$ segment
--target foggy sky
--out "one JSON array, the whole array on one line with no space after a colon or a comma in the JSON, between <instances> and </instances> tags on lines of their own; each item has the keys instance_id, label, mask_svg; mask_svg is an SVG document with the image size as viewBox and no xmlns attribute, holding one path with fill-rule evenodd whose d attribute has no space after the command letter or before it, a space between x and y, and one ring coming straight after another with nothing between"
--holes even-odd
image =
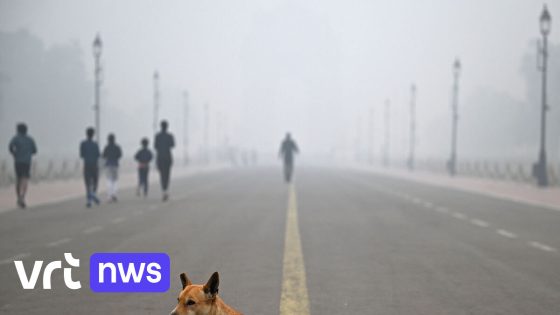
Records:
<instances>
[{"instance_id":1,"label":"foggy sky","mask_svg":"<svg viewBox=\"0 0 560 315\"><path fill-rule=\"evenodd\" d=\"M305 153L310 155L336 151L342 155L352 151L357 141L366 141L367 115L373 106L375 122L373 143L377 154L383 138L383 103L389 98L392 105L392 156L401 157L407 151L409 87L414 82L418 88L418 156L447 156L451 92L451 64L457 56L462 62L460 105L483 90L490 90L520 103L533 103L538 100L528 100L526 81L521 72L522 57L534 50L534 42L538 36L538 20L543 3L539 1L511 0L357 1L36 1L0 1L0 31L8 32L25 29L41 38L47 46L75 42L82 50L87 79L91 81L93 64L91 44L96 33L100 33L104 43L102 59L104 68L103 101L104 132L116 131L127 145L134 145L142 134L151 135L152 105L152 73L156 68L161 74L162 104L160 117L170 119L172 131L180 137L182 118L182 90L189 90L191 144L200 147L204 104L209 103L212 123L211 142L224 141L218 131L224 128L229 142L265 152L275 152L285 131L291 131ZM560 1L547 1L553 20L551 44L560 44ZM114 108L145 125L146 130L128 130L121 121L110 120ZM550 88L552 99L558 99L557 88ZM90 115L93 125L93 112L86 108L83 115Z\"/></svg>"}]
</instances>

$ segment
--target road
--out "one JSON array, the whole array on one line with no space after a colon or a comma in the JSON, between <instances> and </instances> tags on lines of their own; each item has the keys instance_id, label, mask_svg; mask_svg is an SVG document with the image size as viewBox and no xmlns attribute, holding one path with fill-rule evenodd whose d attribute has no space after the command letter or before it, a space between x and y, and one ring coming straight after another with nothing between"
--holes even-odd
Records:
<instances>
[{"instance_id":1,"label":"road","mask_svg":"<svg viewBox=\"0 0 560 315\"><path fill-rule=\"evenodd\" d=\"M136 197L131 190L123 191L119 204L102 204L99 208L86 209L81 199L0 214L0 314L167 314L174 306L180 287L179 273L186 272L195 283L205 282L213 271L221 273L220 295L227 303L248 314L284 314L294 305L303 307L297 314L560 314L560 212L519 203L372 174L340 169L314 168L299 168L293 187L281 182L281 168L222 170L173 181L171 202L161 203L155 196L146 200ZM89 289L89 256L96 252L138 252L167 252L172 259L172 283L169 292L154 294L94 294ZM63 252L71 252L83 264L72 276L82 282L82 290L66 290L60 274L53 276L53 290L22 290L12 260L21 258L28 267L34 260L63 260Z\"/></svg>"}]
</instances>

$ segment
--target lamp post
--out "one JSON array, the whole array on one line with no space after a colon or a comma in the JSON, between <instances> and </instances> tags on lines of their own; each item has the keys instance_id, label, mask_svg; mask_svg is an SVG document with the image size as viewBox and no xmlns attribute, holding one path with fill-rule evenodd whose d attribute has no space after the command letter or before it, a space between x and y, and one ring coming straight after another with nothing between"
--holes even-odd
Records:
<instances>
[{"instance_id":1,"label":"lamp post","mask_svg":"<svg viewBox=\"0 0 560 315\"><path fill-rule=\"evenodd\" d=\"M184 105L183 109L184 111L183 120L184 118L183 125L183 141L184 159L184 163L187 164L189 163L188 149L189 141L189 122L188 124L189 116L189 115L188 92L184 90L183 95Z\"/></svg>"},{"instance_id":2,"label":"lamp post","mask_svg":"<svg viewBox=\"0 0 560 315\"><path fill-rule=\"evenodd\" d=\"M390 139L390 101L386 99L385 106L385 137L384 150L383 163L385 167L389 167L389 161Z\"/></svg>"},{"instance_id":3,"label":"lamp post","mask_svg":"<svg viewBox=\"0 0 560 315\"><path fill-rule=\"evenodd\" d=\"M545 5L540 17L540 31L543 38L542 41L542 47L539 46L538 54L542 59L542 64L538 65L538 70L540 70L542 74L542 90L541 119L540 142L539 158L537 163L533 167L533 175L536 177L538 186L543 187L548 186L547 162L546 159L546 113L548 109L547 100L547 71L548 45L547 38L551 29L551 17L546 5Z\"/></svg>"},{"instance_id":4,"label":"lamp post","mask_svg":"<svg viewBox=\"0 0 560 315\"><path fill-rule=\"evenodd\" d=\"M410 143L408 163L408 167L410 171L414 170L415 143L416 121L416 85L412 83L411 89L411 93L410 114Z\"/></svg>"},{"instance_id":5,"label":"lamp post","mask_svg":"<svg viewBox=\"0 0 560 315\"><path fill-rule=\"evenodd\" d=\"M458 114L458 103L459 83L459 79L461 68L461 64L459 59L456 59L453 65L453 75L454 79L453 88L452 111L452 128L451 151L451 155L447 165L448 169L449 175L452 176L456 175L457 147L457 136Z\"/></svg>"},{"instance_id":6,"label":"lamp post","mask_svg":"<svg viewBox=\"0 0 560 315\"><path fill-rule=\"evenodd\" d=\"M208 103L205 103L204 108L204 128L203 139L204 151L203 153L204 163L208 164L209 162L209 130L210 126L209 105Z\"/></svg>"},{"instance_id":7,"label":"lamp post","mask_svg":"<svg viewBox=\"0 0 560 315\"><path fill-rule=\"evenodd\" d=\"M153 133L156 134L158 129L157 130L158 121L159 105L160 107L159 100L160 96L159 87L159 72L156 70L153 75L154 94L153 96L154 100L153 117Z\"/></svg>"},{"instance_id":8,"label":"lamp post","mask_svg":"<svg viewBox=\"0 0 560 315\"><path fill-rule=\"evenodd\" d=\"M362 138L361 140L362 134L362 130L361 126L362 122L360 118L362 117L357 115L356 120L356 125L355 123L356 128L355 149L355 159L357 163L361 163L362 143Z\"/></svg>"},{"instance_id":9,"label":"lamp post","mask_svg":"<svg viewBox=\"0 0 560 315\"><path fill-rule=\"evenodd\" d=\"M94 67L94 77L95 75L94 84L94 106L95 118L96 140L99 145L100 139L100 112L101 108L100 99L101 75L101 70L100 59L102 51L102 43L101 38L99 34L97 34L93 42L93 53L95 62Z\"/></svg>"},{"instance_id":10,"label":"lamp post","mask_svg":"<svg viewBox=\"0 0 560 315\"><path fill-rule=\"evenodd\" d=\"M372 105L369 109L369 113L368 134L368 158L369 164L373 164L374 154L374 121L375 115L373 106Z\"/></svg>"},{"instance_id":11,"label":"lamp post","mask_svg":"<svg viewBox=\"0 0 560 315\"><path fill-rule=\"evenodd\" d=\"M3 112L4 112L4 101L3 96L4 98L4 93L5 89L3 88L3 84L9 82L9 77L0 72L0 122L2 121L5 116Z\"/></svg>"}]
</instances>

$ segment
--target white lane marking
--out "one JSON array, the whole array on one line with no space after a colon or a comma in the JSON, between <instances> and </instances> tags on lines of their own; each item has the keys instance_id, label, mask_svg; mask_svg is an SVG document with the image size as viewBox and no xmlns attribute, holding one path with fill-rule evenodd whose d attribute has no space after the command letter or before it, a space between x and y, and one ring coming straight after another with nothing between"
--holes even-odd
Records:
<instances>
[{"instance_id":1,"label":"white lane marking","mask_svg":"<svg viewBox=\"0 0 560 315\"><path fill-rule=\"evenodd\" d=\"M547 245L538 242L532 241L534 242L529 242L529 245L533 247L544 251L551 252L557 252L557 249Z\"/></svg>"},{"instance_id":2,"label":"white lane marking","mask_svg":"<svg viewBox=\"0 0 560 315\"><path fill-rule=\"evenodd\" d=\"M432 208L433 207L433 203L427 201L423 203L424 206L428 208Z\"/></svg>"},{"instance_id":3,"label":"white lane marking","mask_svg":"<svg viewBox=\"0 0 560 315\"><path fill-rule=\"evenodd\" d=\"M408 177L407 175L401 174L391 174L387 172L374 170L367 170L367 172L373 174L393 177L405 181L410 181L433 187L438 187L460 192L468 192L484 196L489 196L500 199L532 206L539 207L554 211L560 211L560 206L551 202L543 202L535 200L531 200L530 198L525 198L509 195L505 193L492 192L490 189L483 190L477 187L477 188L460 187L460 185L450 185L447 181L439 182L425 179ZM364 171L364 169L359 169L359 171Z\"/></svg>"},{"instance_id":4,"label":"white lane marking","mask_svg":"<svg viewBox=\"0 0 560 315\"><path fill-rule=\"evenodd\" d=\"M508 238L513 239L517 238L517 236L516 234L503 229L499 229L495 232L500 235Z\"/></svg>"},{"instance_id":5,"label":"white lane marking","mask_svg":"<svg viewBox=\"0 0 560 315\"><path fill-rule=\"evenodd\" d=\"M0 260L0 265L10 264L14 262L16 260L20 260L29 256L30 256L30 253L19 253L21 254L17 254L9 258L2 260Z\"/></svg>"},{"instance_id":6,"label":"white lane marking","mask_svg":"<svg viewBox=\"0 0 560 315\"><path fill-rule=\"evenodd\" d=\"M467 216L464 214L459 212L455 212L454 214L453 212L453 217L457 219L463 220L467 219Z\"/></svg>"},{"instance_id":7,"label":"white lane marking","mask_svg":"<svg viewBox=\"0 0 560 315\"><path fill-rule=\"evenodd\" d=\"M435 210L441 213L447 213L450 211L447 208L443 207L439 207L435 208Z\"/></svg>"},{"instance_id":8,"label":"white lane marking","mask_svg":"<svg viewBox=\"0 0 560 315\"><path fill-rule=\"evenodd\" d=\"M125 221L126 219L122 217L118 217L116 218L111 221L113 224L117 224Z\"/></svg>"},{"instance_id":9,"label":"white lane marking","mask_svg":"<svg viewBox=\"0 0 560 315\"><path fill-rule=\"evenodd\" d=\"M490 224L488 222L478 219L471 219L471 223L479 227L489 227Z\"/></svg>"},{"instance_id":10,"label":"white lane marking","mask_svg":"<svg viewBox=\"0 0 560 315\"><path fill-rule=\"evenodd\" d=\"M63 238L49 243L45 246L49 247L55 247L69 242L72 240L69 238Z\"/></svg>"},{"instance_id":11,"label":"white lane marking","mask_svg":"<svg viewBox=\"0 0 560 315\"><path fill-rule=\"evenodd\" d=\"M100 231L104 228L101 226L93 226L89 228L84 230L83 233L87 235L92 234L96 232Z\"/></svg>"}]
</instances>

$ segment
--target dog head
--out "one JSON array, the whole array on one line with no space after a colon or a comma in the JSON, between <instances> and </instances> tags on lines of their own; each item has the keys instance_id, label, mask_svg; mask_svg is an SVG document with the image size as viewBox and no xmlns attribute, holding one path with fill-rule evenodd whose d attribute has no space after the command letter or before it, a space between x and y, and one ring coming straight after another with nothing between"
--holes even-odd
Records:
<instances>
[{"instance_id":1,"label":"dog head","mask_svg":"<svg viewBox=\"0 0 560 315\"><path fill-rule=\"evenodd\" d=\"M182 289L177 300L178 303L174 310L169 315L204 315L209 314L215 307L215 303L217 298L219 282L219 276L218 272L214 272L208 281L205 285L193 285L184 272L180 276L182 285Z\"/></svg>"}]
</instances>

